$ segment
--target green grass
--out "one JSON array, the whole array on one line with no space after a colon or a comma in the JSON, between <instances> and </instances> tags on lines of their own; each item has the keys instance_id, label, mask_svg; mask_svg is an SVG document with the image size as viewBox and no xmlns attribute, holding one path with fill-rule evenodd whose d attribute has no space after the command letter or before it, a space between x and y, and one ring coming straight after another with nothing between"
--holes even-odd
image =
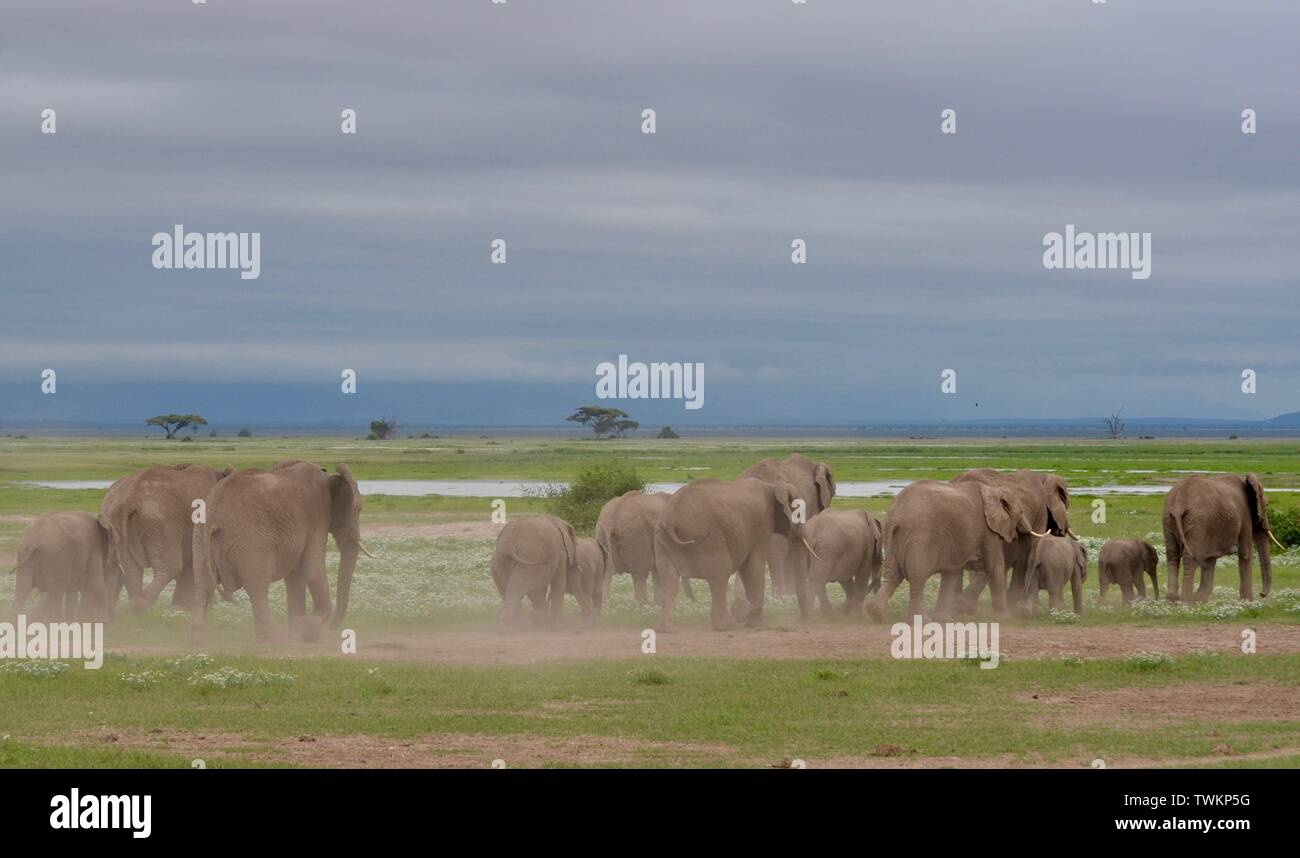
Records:
<instances>
[{"instance_id":1,"label":"green grass","mask_svg":"<svg viewBox=\"0 0 1300 858\"><path fill-rule=\"evenodd\" d=\"M627 660L506 667L466 667L319 659L219 658L202 670L289 673L294 679L280 685L218 689L194 686L165 659L112 658L98 672L75 669L47 679L0 675L8 739L0 743L0 762L58 765L119 763L100 745L74 751L59 739L87 729L138 738L152 731L238 733L245 741L271 748L300 736L365 734L394 740L467 736L499 738L505 759L513 739L620 739L635 762L651 765L772 765L792 756L811 761L866 757L886 745L907 756L1086 766L1092 758L1188 759L1208 758L1221 743L1241 754L1297 747L1296 719L1245 721L1217 718L1212 708L1172 726L1159 718L1100 718L1088 724L1072 720L1070 705L1049 710L1031 695L1076 695L1124 689L1203 683L1257 685L1259 694L1300 683L1300 655L1173 658L1161 671L1134 671L1114 660L1008 662L986 672L955 663L849 659L830 662L728 661L724 670L712 659ZM122 677L143 671L160 672L164 680L148 688L132 687ZM176 765L177 759L129 752L131 765ZM541 764L564 765L565 755L559 750ZM53 744L55 751L20 750Z\"/></svg>"}]
</instances>

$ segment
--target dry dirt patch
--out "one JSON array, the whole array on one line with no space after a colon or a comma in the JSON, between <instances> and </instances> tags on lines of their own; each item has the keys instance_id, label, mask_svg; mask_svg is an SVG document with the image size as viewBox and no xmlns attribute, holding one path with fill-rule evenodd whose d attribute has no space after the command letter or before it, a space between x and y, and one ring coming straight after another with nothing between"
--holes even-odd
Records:
<instances>
[{"instance_id":1,"label":"dry dirt patch","mask_svg":"<svg viewBox=\"0 0 1300 858\"><path fill-rule=\"evenodd\" d=\"M1135 687L1049 695L1026 692L1017 695L1018 699L1041 705L1041 710L1034 719L1045 726L1090 726L1114 717L1114 713L1121 712L1143 723L1179 723L1212 717L1219 722L1300 720L1300 687L1275 685L1181 683L1172 685Z\"/></svg>"},{"instance_id":2,"label":"dry dirt patch","mask_svg":"<svg viewBox=\"0 0 1300 858\"><path fill-rule=\"evenodd\" d=\"M154 730L142 734L107 728L73 734L83 744L109 744L206 760L237 759L248 761L325 768L489 768L499 759L509 768L528 768L552 765L586 766L635 765L656 761L675 766L696 766L731 757L735 750L726 745L677 742L654 742L629 738L597 736L559 737L442 734L396 740L366 735L306 735L256 741L236 733L208 732L200 733ZM49 742L62 742L62 736Z\"/></svg>"}]
</instances>

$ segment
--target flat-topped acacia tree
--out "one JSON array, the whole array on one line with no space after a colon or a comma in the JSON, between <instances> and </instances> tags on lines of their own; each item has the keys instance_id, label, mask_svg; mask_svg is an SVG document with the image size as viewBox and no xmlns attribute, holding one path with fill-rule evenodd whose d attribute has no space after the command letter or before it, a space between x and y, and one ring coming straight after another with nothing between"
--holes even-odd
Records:
<instances>
[{"instance_id":1,"label":"flat-topped acacia tree","mask_svg":"<svg viewBox=\"0 0 1300 858\"><path fill-rule=\"evenodd\" d=\"M207 425L206 419L196 414L166 414L152 417L146 421L146 425L158 426L164 430L166 439L173 439L177 431L192 426L196 427Z\"/></svg>"}]
</instances>

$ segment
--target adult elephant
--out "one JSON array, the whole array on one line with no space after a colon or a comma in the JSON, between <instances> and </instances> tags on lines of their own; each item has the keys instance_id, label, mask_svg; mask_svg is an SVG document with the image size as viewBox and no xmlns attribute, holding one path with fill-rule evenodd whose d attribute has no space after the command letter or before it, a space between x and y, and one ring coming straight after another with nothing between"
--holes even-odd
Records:
<instances>
[{"instance_id":1,"label":"adult elephant","mask_svg":"<svg viewBox=\"0 0 1300 858\"><path fill-rule=\"evenodd\" d=\"M334 475L307 461L288 461L270 470L254 469L242 470L220 481L206 497L207 522L194 528L195 599L191 617L191 638L202 640L208 602L218 583L228 592L242 587L250 596L258 640L275 638L268 597L270 583L285 580L289 625L304 640L316 640L324 622L332 616L334 628L340 626L347 609L352 578L360 552L372 557L361 543L359 521L364 500L347 464L339 464ZM332 610L326 568L326 544L332 534L340 553L337 607ZM306 591L310 588L314 610L309 618L306 614Z\"/></svg>"},{"instance_id":2,"label":"adult elephant","mask_svg":"<svg viewBox=\"0 0 1300 858\"><path fill-rule=\"evenodd\" d=\"M189 608L192 602L193 584L192 556L194 501L204 499L217 483L234 472L235 468L216 469L202 465L182 464L148 467L117 480L105 494L100 515L112 526L116 551L121 563L121 573L110 576L110 600L115 607L124 583L135 612L147 610L171 581L176 580L171 606ZM153 576L148 586L144 586L144 568L153 569Z\"/></svg>"},{"instance_id":3,"label":"adult elephant","mask_svg":"<svg viewBox=\"0 0 1300 858\"><path fill-rule=\"evenodd\" d=\"M602 588L603 595L613 574L629 574L632 578L636 600L642 605L648 604L647 580L652 577L655 569L654 544L654 530L671 495L633 490L610 500L603 506L595 526L595 539L603 547L609 559ZM694 602L695 597L687 580L682 578L681 584L688 597Z\"/></svg>"},{"instance_id":4,"label":"adult elephant","mask_svg":"<svg viewBox=\"0 0 1300 858\"><path fill-rule=\"evenodd\" d=\"M1070 499L1067 484L1058 475L1025 470L1009 473L988 468L967 471L951 480L955 484L976 483L1002 489L1016 497L1028 520L1031 532L1075 537L1070 528L1068 514ZM1019 595L1024 589L1028 562L1036 540L1027 532L1021 532L1004 551L1004 561L1013 572L1006 592ZM964 613L973 612L987 581L987 569L984 574L973 570L972 581L963 593L958 607Z\"/></svg>"},{"instance_id":5,"label":"adult elephant","mask_svg":"<svg viewBox=\"0 0 1300 858\"><path fill-rule=\"evenodd\" d=\"M769 541L774 534L802 541L804 524L796 513L798 492L793 485L743 477L734 481L708 479L691 482L672 496L664 510L655 531L656 587L661 597L661 631L671 631L678 578L703 578L709 585L712 602L712 623L715 630L725 631L733 626L733 615L755 626L761 623L764 583L764 562ZM727 610L727 591L730 578L738 569L746 599L738 599L733 612Z\"/></svg>"},{"instance_id":6,"label":"adult elephant","mask_svg":"<svg viewBox=\"0 0 1300 858\"><path fill-rule=\"evenodd\" d=\"M823 462L815 462L798 453L791 453L785 459L767 458L751 466L742 473L741 477L756 478L775 484L789 484L795 488L797 498L803 500L805 521L822 511L830 508L836 491L836 486L831 466ZM788 594L792 590L786 568L790 545L784 535L774 534L769 541L767 562L771 573L774 594Z\"/></svg>"},{"instance_id":7,"label":"adult elephant","mask_svg":"<svg viewBox=\"0 0 1300 858\"><path fill-rule=\"evenodd\" d=\"M1282 547L1272 533L1267 514L1267 502L1263 487L1254 473L1244 475L1192 476L1175 483L1166 497L1162 519L1166 550L1168 579L1167 596L1170 601L1192 601L1196 566L1201 569L1201 584L1194 597L1199 601L1207 600L1213 590L1215 566L1220 557L1237 554L1240 574L1239 597L1245 601L1253 598L1253 552L1258 553L1261 573L1261 596L1267 596L1271 587L1271 564L1269 538ZM1180 564L1183 568L1181 596L1176 589Z\"/></svg>"},{"instance_id":8,"label":"adult elephant","mask_svg":"<svg viewBox=\"0 0 1300 858\"><path fill-rule=\"evenodd\" d=\"M521 601L527 595L534 609L534 616L545 620L547 626L555 628L561 616L565 593L572 593L578 600L584 617L591 617L591 587L601 587L602 580L584 577L575 530L564 520L552 515L537 515L511 519L499 533L491 564L491 573L502 600L499 629L504 632L514 628Z\"/></svg>"},{"instance_id":9,"label":"adult elephant","mask_svg":"<svg viewBox=\"0 0 1300 858\"><path fill-rule=\"evenodd\" d=\"M1021 498L1008 488L974 481L950 482L923 480L912 483L900 492L888 514L884 528L885 570L883 586L866 605L867 612L878 622L884 619L884 605L905 578L909 584L909 616L922 615L925 582L934 574L941 574L942 581L934 615L938 619L948 619L961 584L963 568L973 568L985 572L992 581L991 595L995 613L1004 614L1007 608L1005 578L1007 548L1024 535L1042 537L1048 534L1033 531Z\"/></svg>"}]
</instances>

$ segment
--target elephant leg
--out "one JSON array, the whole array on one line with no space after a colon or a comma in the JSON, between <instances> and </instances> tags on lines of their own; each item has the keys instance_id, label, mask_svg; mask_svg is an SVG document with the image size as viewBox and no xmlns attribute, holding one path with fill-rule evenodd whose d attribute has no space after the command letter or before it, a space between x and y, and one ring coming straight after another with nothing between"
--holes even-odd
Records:
<instances>
[{"instance_id":1,"label":"elephant leg","mask_svg":"<svg viewBox=\"0 0 1300 858\"><path fill-rule=\"evenodd\" d=\"M963 615L974 614L980 597L987 583L987 576L977 571L972 571L971 582L962 593L957 610Z\"/></svg>"},{"instance_id":2,"label":"elephant leg","mask_svg":"<svg viewBox=\"0 0 1300 858\"><path fill-rule=\"evenodd\" d=\"M812 584L817 574L817 569L807 570L801 564L798 570L790 569L790 574L793 579L794 589L801 621L807 621L809 617L810 596L817 585Z\"/></svg>"},{"instance_id":3,"label":"elephant leg","mask_svg":"<svg viewBox=\"0 0 1300 858\"><path fill-rule=\"evenodd\" d=\"M1138 569L1136 574L1131 576L1139 598L1145 600L1146 598L1146 589L1142 570Z\"/></svg>"},{"instance_id":4,"label":"elephant leg","mask_svg":"<svg viewBox=\"0 0 1300 858\"><path fill-rule=\"evenodd\" d=\"M1165 525L1167 586L1166 591L1166 597L1168 601L1179 601L1178 583L1180 567L1182 559L1182 550L1176 536L1172 531L1170 524Z\"/></svg>"},{"instance_id":5,"label":"elephant leg","mask_svg":"<svg viewBox=\"0 0 1300 858\"><path fill-rule=\"evenodd\" d=\"M304 623L303 630L304 640L315 640L319 635L321 627L330 620L334 612L325 560L325 542L310 546L302 565L302 574L312 599L312 619Z\"/></svg>"},{"instance_id":6,"label":"elephant leg","mask_svg":"<svg viewBox=\"0 0 1300 858\"><path fill-rule=\"evenodd\" d=\"M650 598L647 591L647 580L649 573L632 573L633 584L635 597L639 605L644 606L650 604ZM658 589L656 584L654 601L658 602Z\"/></svg>"},{"instance_id":7,"label":"elephant leg","mask_svg":"<svg viewBox=\"0 0 1300 858\"><path fill-rule=\"evenodd\" d=\"M924 593L926 577L909 575L909 602L908 619L924 615Z\"/></svg>"},{"instance_id":8,"label":"elephant leg","mask_svg":"<svg viewBox=\"0 0 1300 858\"><path fill-rule=\"evenodd\" d=\"M1005 615L1007 611L1007 585L1004 565L998 562L989 574L991 601L995 615Z\"/></svg>"},{"instance_id":9,"label":"elephant leg","mask_svg":"<svg viewBox=\"0 0 1300 858\"><path fill-rule=\"evenodd\" d=\"M843 607L844 613L847 617L861 617L863 613L863 605L870 586L870 571L865 569L859 572L851 587L845 586L845 602Z\"/></svg>"},{"instance_id":10,"label":"elephant leg","mask_svg":"<svg viewBox=\"0 0 1300 858\"><path fill-rule=\"evenodd\" d=\"M36 608L35 614L38 621L47 622L57 621L63 605L63 592L53 589L47 589L42 594Z\"/></svg>"},{"instance_id":11,"label":"elephant leg","mask_svg":"<svg viewBox=\"0 0 1300 858\"><path fill-rule=\"evenodd\" d=\"M774 595L789 595L790 577L786 562L788 553L788 543L785 539L774 534L767 541L767 564L770 569Z\"/></svg>"},{"instance_id":12,"label":"elephant leg","mask_svg":"<svg viewBox=\"0 0 1300 858\"><path fill-rule=\"evenodd\" d=\"M682 577L679 580L679 586L689 601L694 602L696 601L696 597L692 589L689 579Z\"/></svg>"},{"instance_id":13,"label":"elephant leg","mask_svg":"<svg viewBox=\"0 0 1300 858\"><path fill-rule=\"evenodd\" d=\"M280 636L275 629L268 596L269 584L269 576L262 576L255 582L244 584L252 607L255 629L256 641L263 642L276 641Z\"/></svg>"},{"instance_id":14,"label":"elephant leg","mask_svg":"<svg viewBox=\"0 0 1300 858\"><path fill-rule=\"evenodd\" d=\"M891 566L884 575L882 585L870 601L866 601L865 610L876 623L883 622L884 616L884 607L902 582L902 576L898 574L896 567Z\"/></svg>"},{"instance_id":15,"label":"elephant leg","mask_svg":"<svg viewBox=\"0 0 1300 858\"><path fill-rule=\"evenodd\" d=\"M1072 575L1071 582L1071 588L1074 611L1079 616L1083 616L1083 583L1081 575L1077 572Z\"/></svg>"},{"instance_id":16,"label":"elephant leg","mask_svg":"<svg viewBox=\"0 0 1300 858\"><path fill-rule=\"evenodd\" d=\"M564 580L565 574L562 570L553 578L549 587L547 618L547 627L553 630L558 628L562 616L565 592Z\"/></svg>"},{"instance_id":17,"label":"elephant leg","mask_svg":"<svg viewBox=\"0 0 1300 858\"><path fill-rule=\"evenodd\" d=\"M1098 572L1099 588L1099 601L1103 603L1105 602L1107 592L1110 584L1108 571L1103 568L1099 568Z\"/></svg>"},{"instance_id":18,"label":"elephant leg","mask_svg":"<svg viewBox=\"0 0 1300 858\"><path fill-rule=\"evenodd\" d=\"M141 599L138 604L142 606L140 610L146 610L156 602L161 593L180 573L183 567L183 560L178 546L173 550L159 552L162 556L155 557L151 555L151 565L153 569L153 576L149 584L144 590Z\"/></svg>"},{"instance_id":19,"label":"elephant leg","mask_svg":"<svg viewBox=\"0 0 1300 858\"><path fill-rule=\"evenodd\" d=\"M1060 610L1062 603L1062 583L1058 581L1049 586L1049 610L1053 612Z\"/></svg>"},{"instance_id":20,"label":"elephant leg","mask_svg":"<svg viewBox=\"0 0 1300 858\"><path fill-rule=\"evenodd\" d=\"M1134 586L1131 573L1126 570L1118 573L1118 581L1121 591L1123 604L1127 606L1132 603Z\"/></svg>"},{"instance_id":21,"label":"elephant leg","mask_svg":"<svg viewBox=\"0 0 1300 858\"><path fill-rule=\"evenodd\" d=\"M660 617L657 630L663 632L672 631L673 617L677 595L679 574L671 559L662 551L656 550L656 570L654 574L654 586L656 599L660 606ZM716 609L717 601L715 595L714 605ZM724 578L724 590L726 578Z\"/></svg>"},{"instance_id":22,"label":"elephant leg","mask_svg":"<svg viewBox=\"0 0 1300 858\"><path fill-rule=\"evenodd\" d=\"M301 569L297 569L285 577L286 599L286 612L290 630L298 630L306 613L306 596L307 588L306 581Z\"/></svg>"},{"instance_id":23,"label":"elephant leg","mask_svg":"<svg viewBox=\"0 0 1300 858\"><path fill-rule=\"evenodd\" d=\"M734 621L728 608L728 580L724 578L719 579L711 578L707 581L710 590L711 602L711 615L712 627L718 631L728 631L734 626Z\"/></svg>"},{"instance_id":24,"label":"elephant leg","mask_svg":"<svg viewBox=\"0 0 1300 858\"><path fill-rule=\"evenodd\" d=\"M941 576L941 584L933 615L934 619L939 622L947 622L951 620L954 605L961 590L963 571L959 569L954 571L942 571Z\"/></svg>"},{"instance_id":25,"label":"elephant leg","mask_svg":"<svg viewBox=\"0 0 1300 858\"><path fill-rule=\"evenodd\" d=\"M1241 539L1238 549L1238 560L1240 577L1239 588L1239 598L1244 601L1253 601L1253 567L1252 542L1248 532Z\"/></svg>"},{"instance_id":26,"label":"elephant leg","mask_svg":"<svg viewBox=\"0 0 1300 858\"><path fill-rule=\"evenodd\" d=\"M814 595L817 602L824 617L829 618L833 618L835 614L834 607L827 589L827 585L825 581L819 581L814 588ZM846 605L848 599L847 595L848 591L846 588ZM851 587L851 583L843 586Z\"/></svg>"},{"instance_id":27,"label":"elephant leg","mask_svg":"<svg viewBox=\"0 0 1300 858\"><path fill-rule=\"evenodd\" d=\"M1194 597L1196 601L1207 601L1213 593L1215 572L1217 560L1213 558L1200 562L1200 583L1198 588Z\"/></svg>"},{"instance_id":28,"label":"elephant leg","mask_svg":"<svg viewBox=\"0 0 1300 858\"><path fill-rule=\"evenodd\" d=\"M175 580L176 584L172 596L171 604L172 608L188 610L192 604L194 584L194 574L191 565L182 568Z\"/></svg>"},{"instance_id":29,"label":"elephant leg","mask_svg":"<svg viewBox=\"0 0 1300 858\"><path fill-rule=\"evenodd\" d=\"M1183 563L1181 586L1179 598L1184 602L1190 602L1193 600L1196 572L1200 561L1189 563Z\"/></svg>"},{"instance_id":30,"label":"elephant leg","mask_svg":"<svg viewBox=\"0 0 1300 858\"><path fill-rule=\"evenodd\" d=\"M532 608L530 616L530 620L533 627L537 629L544 629L546 618L546 600L547 592L545 589L530 591L526 596Z\"/></svg>"},{"instance_id":31,"label":"elephant leg","mask_svg":"<svg viewBox=\"0 0 1300 858\"><path fill-rule=\"evenodd\" d=\"M120 598L121 592L124 586L128 595L128 601L132 612L138 612L142 610L139 606L144 604L144 589L143 584L144 568L133 561L124 557L121 559L122 573L117 577L113 599L114 609Z\"/></svg>"},{"instance_id":32,"label":"elephant leg","mask_svg":"<svg viewBox=\"0 0 1300 858\"><path fill-rule=\"evenodd\" d=\"M14 597L11 609L12 622L16 624L18 616L23 613L25 605L33 588L33 576L32 561L29 561L18 567L17 572Z\"/></svg>"},{"instance_id":33,"label":"elephant leg","mask_svg":"<svg viewBox=\"0 0 1300 858\"><path fill-rule=\"evenodd\" d=\"M749 609L745 617L746 624L751 627L758 627L762 625L762 613L764 605L765 587L764 562L761 553L755 551L746 560L739 573L744 585L746 599L749 604Z\"/></svg>"}]
</instances>

